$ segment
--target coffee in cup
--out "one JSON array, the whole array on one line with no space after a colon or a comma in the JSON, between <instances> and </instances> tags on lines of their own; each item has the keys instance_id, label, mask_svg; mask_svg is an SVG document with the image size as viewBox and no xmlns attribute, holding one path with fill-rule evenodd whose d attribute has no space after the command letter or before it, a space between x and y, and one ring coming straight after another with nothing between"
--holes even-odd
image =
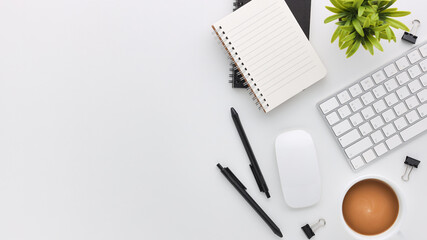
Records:
<instances>
[{"instance_id":1,"label":"coffee in cup","mask_svg":"<svg viewBox=\"0 0 427 240\"><path fill-rule=\"evenodd\" d=\"M381 234L393 226L399 214L399 199L392 187L383 181L373 178L368 178L355 183L346 193L342 203L342 211L343 217L347 225L355 232L362 235L369 236Z\"/></svg>"}]
</instances>

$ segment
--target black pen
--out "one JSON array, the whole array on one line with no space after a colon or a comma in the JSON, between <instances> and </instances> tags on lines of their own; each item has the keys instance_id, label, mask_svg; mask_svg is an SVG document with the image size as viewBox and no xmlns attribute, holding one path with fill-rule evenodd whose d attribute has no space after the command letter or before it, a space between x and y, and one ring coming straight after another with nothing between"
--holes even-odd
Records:
<instances>
[{"instance_id":1,"label":"black pen","mask_svg":"<svg viewBox=\"0 0 427 240\"><path fill-rule=\"evenodd\" d=\"M232 106L231 111L231 115L232 117L240 137L245 149L251 163L250 166L258 186L261 192L265 192L267 198L270 198L270 196L268 188L263 176L256 159L248 140L244 130L241 124L239 116L235 109Z\"/></svg>"},{"instance_id":2,"label":"black pen","mask_svg":"<svg viewBox=\"0 0 427 240\"><path fill-rule=\"evenodd\" d=\"M242 196L251 206L258 214L267 224L270 227L274 233L280 237L284 237L280 230L277 226L268 216L261 208L246 191L246 188L232 172L228 167L223 168L218 162L217 166L223 174L227 179Z\"/></svg>"}]
</instances>

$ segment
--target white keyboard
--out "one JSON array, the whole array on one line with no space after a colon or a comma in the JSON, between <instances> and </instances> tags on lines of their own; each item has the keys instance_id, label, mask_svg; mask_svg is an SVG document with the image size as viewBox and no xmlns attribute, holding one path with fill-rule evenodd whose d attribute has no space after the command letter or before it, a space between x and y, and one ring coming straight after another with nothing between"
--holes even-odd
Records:
<instances>
[{"instance_id":1,"label":"white keyboard","mask_svg":"<svg viewBox=\"0 0 427 240\"><path fill-rule=\"evenodd\" d=\"M381 156L412 139L427 130L427 41L419 46L412 48L403 55L355 82L335 94L320 102L317 106L338 142L353 169L357 170L367 165Z\"/></svg>"}]
</instances>

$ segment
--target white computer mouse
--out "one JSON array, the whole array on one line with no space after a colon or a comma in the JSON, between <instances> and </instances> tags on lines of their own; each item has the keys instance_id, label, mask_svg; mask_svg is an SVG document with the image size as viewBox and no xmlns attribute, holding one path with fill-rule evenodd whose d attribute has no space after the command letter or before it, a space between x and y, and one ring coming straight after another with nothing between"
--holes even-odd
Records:
<instances>
[{"instance_id":1,"label":"white computer mouse","mask_svg":"<svg viewBox=\"0 0 427 240\"><path fill-rule=\"evenodd\" d=\"M301 208L310 206L315 204L321 199L321 180L316 151L313 140L310 134L303 130L292 130L281 134L276 139L275 148L276 146L276 154L282 189L286 203L293 208Z\"/></svg>"}]
</instances>

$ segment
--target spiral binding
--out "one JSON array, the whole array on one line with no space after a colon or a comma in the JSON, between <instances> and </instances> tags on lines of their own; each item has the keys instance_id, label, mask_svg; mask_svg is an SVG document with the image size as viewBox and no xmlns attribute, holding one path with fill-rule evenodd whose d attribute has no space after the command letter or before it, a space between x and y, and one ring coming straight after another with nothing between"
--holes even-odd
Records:
<instances>
[{"instance_id":1,"label":"spiral binding","mask_svg":"<svg viewBox=\"0 0 427 240\"><path fill-rule=\"evenodd\" d=\"M252 100L256 100L256 104L261 110L261 108L265 111L269 106L268 102L260 89L257 85L243 61L239 56L231 41L226 34L225 29L221 26L219 26L219 29L216 29L217 33L221 39L222 43L228 51L229 56L230 56L234 63L241 74L242 78L245 82L245 85L248 86L247 90L249 94L254 96Z\"/></svg>"}]
</instances>

